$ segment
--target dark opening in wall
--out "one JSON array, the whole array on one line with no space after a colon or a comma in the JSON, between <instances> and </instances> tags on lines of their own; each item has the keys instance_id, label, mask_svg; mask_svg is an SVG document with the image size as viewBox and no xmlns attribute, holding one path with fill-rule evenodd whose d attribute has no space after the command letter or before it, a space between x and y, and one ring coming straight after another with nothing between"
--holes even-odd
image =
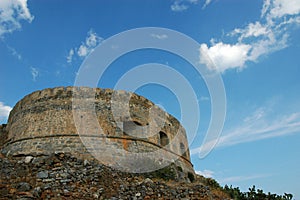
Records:
<instances>
[{"instance_id":1,"label":"dark opening in wall","mask_svg":"<svg viewBox=\"0 0 300 200\"><path fill-rule=\"evenodd\" d=\"M183 143L180 143L180 152L182 156L187 157L185 146Z\"/></svg>"},{"instance_id":2,"label":"dark opening in wall","mask_svg":"<svg viewBox=\"0 0 300 200\"><path fill-rule=\"evenodd\" d=\"M195 178L193 174L190 172L188 172L188 177L190 181L190 182L194 182Z\"/></svg>"},{"instance_id":3,"label":"dark opening in wall","mask_svg":"<svg viewBox=\"0 0 300 200\"><path fill-rule=\"evenodd\" d=\"M161 146L165 146L169 144L169 138L168 137L164 132L160 131L159 133L160 139L160 144Z\"/></svg>"},{"instance_id":4,"label":"dark opening in wall","mask_svg":"<svg viewBox=\"0 0 300 200\"><path fill-rule=\"evenodd\" d=\"M139 126L142 126L142 124L136 121L133 121L133 123Z\"/></svg>"}]
</instances>

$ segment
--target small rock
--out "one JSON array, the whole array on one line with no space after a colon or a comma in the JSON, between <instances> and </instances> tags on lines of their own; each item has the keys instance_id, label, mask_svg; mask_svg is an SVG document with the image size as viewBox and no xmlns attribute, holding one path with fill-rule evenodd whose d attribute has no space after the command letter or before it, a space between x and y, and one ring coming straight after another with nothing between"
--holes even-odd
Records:
<instances>
[{"instance_id":1,"label":"small rock","mask_svg":"<svg viewBox=\"0 0 300 200\"><path fill-rule=\"evenodd\" d=\"M48 178L49 174L48 175L48 171L42 171L37 173L37 178L42 179Z\"/></svg>"},{"instance_id":2,"label":"small rock","mask_svg":"<svg viewBox=\"0 0 300 200\"><path fill-rule=\"evenodd\" d=\"M65 183L73 181L70 179L64 179L59 181L62 183Z\"/></svg>"},{"instance_id":3,"label":"small rock","mask_svg":"<svg viewBox=\"0 0 300 200\"><path fill-rule=\"evenodd\" d=\"M173 196L176 196L177 194L176 190L172 189L170 191Z\"/></svg>"},{"instance_id":4,"label":"small rock","mask_svg":"<svg viewBox=\"0 0 300 200\"><path fill-rule=\"evenodd\" d=\"M85 159L83 165L84 163L84 167L85 166L89 164L89 161Z\"/></svg>"},{"instance_id":5,"label":"small rock","mask_svg":"<svg viewBox=\"0 0 300 200\"><path fill-rule=\"evenodd\" d=\"M141 193L139 192L135 194L136 197L140 197L141 195Z\"/></svg>"},{"instance_id":6,"label":"small rock","mask_svg":"<svg viewBox=\"0 0 300 200\"><path fill-rule=\"evenodd\" d=\"M43 187L44 190L48 190L52 187L51 183L46 183L48 184L44 184Z\"/></svg>"},{"instance_id":7,"label":"small rock","mask_svg":"<svg viewBox=\"0 0 300 200\"><path fill-rule=\"evenodd\" d=\"M150 178L146 178L144 181L144 183L147 183L145 184L149 183L153 183L153 182Z\"/></svg>"},{"instance_id":8,"label":"small rock","mask_svg":"<svg viewBox=\"0 0 300 200\"><path fill-rule=\"evenodd\" d=\"M18 200L23 199L25 199L23 200L30 198L30 199L35 197L31 194L33 193L27 192L20 192L17 194L23 197Z\"/></svg>"},{"instance_id":9,"label":"small rock","mask_svg":"<svg viewBox=\"0 0 300 200\"><path fill-rule=\"evenodd\" d=\"M24 161L26 164L30 163L33 159L35 157L31 156L26 156L24 160Z\"/></svg>"},{"instance_id":10,"label":"small rock","mask_svg":"<svg viewBox=\"0 0 300 200\"><path fill-rule=\"evenodd\" d=\"M63 191L64 193L68 193L70 192L66 189L64 189Z\"/></svg>"},{"instance_id":11,"label":"small rock","mask_svg":"<svg viewBox=\"0 0 300 200\"><path fill-rule=\"evenodd\" d=\"M10 194L12 194L16 193L16 189L14 188L10 188L9 191Z\"/></svg>"},{"instance_id":12,"label":"small rock","mask_svg":"<svg viewBox=\"0 0 300 200\"><path fill-rule=\"evenodd\" d=\"M60 173L59 176L65 178L69 177L70 175L67 173Z\"/></svg>"},{"instance_id":13,"label":"small rock","mask_svg":"<svg viewBox=\"0 0 300 200\"><path fill-rule=\"evenodd\" d=\"M104 190L104 188L100 188L98 191L98 193L100 193L101 194Z\"/></svg>"},{"instance_id":14,"label":"small rock","mask_svg":"<svg viewBox=\"0 0 300 200\"><path fill-rule=\"evenodd\" d=\"M40 196L42 191L40 187L37 187L33 189L33 195L37 197L39 197Z\"/></svg>"},{"instance_id":15,"label":"small rock","mask_svg":"<svg viewBox=\"0 0 300 200\"><path fill-rule=\"evenodd\" d=\"M99 195L97 194L93 194L93 198L98 199L99 197Z\"/></svg>"},{"instance_id":16,"label":"small rock","mask_svg":"<svg viewBox=\"0 0 300 200\"><path fill-rule=\"evenodd\" d=\"M51 178L45 178L47 179L43 179L43 183L54 182L55 179Z\"/></svg>"},{"instance_id":17,"label":"small rock","mask_svg":"<svg viewBox=\"0 0 300 200\"><path fill-rule=\"evenodd\" d=\"M0 157L1 159L5 158L5 157L0 151Z\"/></svg>"},{"instance_id":18,"label":"small rock","mask_svg":"<svg viewBox=\"0 0 300 200\"><path fill-rule=\"evenodd\" d=\"M59 156L61 159L65 157L65 154L63 153L59 153Z\"/></svg>"},{"instance_id":19,"label":"small rock","mask_svg":"<svg viewBox=\"0 0 300 200\"><path fill-rule=\"evenodd\" d=\"M17 190L20 192L25 192L30 190L31 189L31 185L29 183L25 182L20 182L17 187Z\"/></svg>"}]
</instances>

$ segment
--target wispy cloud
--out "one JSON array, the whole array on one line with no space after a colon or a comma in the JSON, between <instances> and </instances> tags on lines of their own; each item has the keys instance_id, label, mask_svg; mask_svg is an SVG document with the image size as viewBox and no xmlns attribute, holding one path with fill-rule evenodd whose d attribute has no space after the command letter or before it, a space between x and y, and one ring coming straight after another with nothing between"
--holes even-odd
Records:
<instances>
[{"instance_id":1,"label":"wispy cloud","mask_svg":"<svg viewBox=\"0 0 300 200\"><path fill-rule=\"evenodd\" d=\"M8 120L7 119L8 117L10 112L12 109L11 107L6 105L2 102L0 102L0 121Z\"/></svg>"},{"instance_id":2,"label":"wispy cloud","mask_svg":"<svg viewBox=\"0 0 300 200\"><path fill-rule=\"evenodd\" d=\"M195 170L195 173L203 176L207 178L213 178L217 180L220 184L230 184L240 182L257 179L269 177L272 175L268 174L263 174L247 175L239 176L221 177L219 179L218 175L215 175L215 172L207 169L203 170Z\"/></svg>"},{"instance_id":3,"label":"wispy cloud","mask_svg":"<svg viewBox=\"0 0 300 200\"><path fill-rule=\"evenodd\" d=\"M200 2L202 1L200 0L174 0L172 5L170 7L172 11L177 12L181 12L186 10L190 8L191 5L195 5L199 3ZM212 0L203 0L203 7L202 7L203 9L209 5L210 4Z\"/></svg>"},{"instance_id":4,"label":"wispy cloud","mask_svg":"<svg viewBox=\"0 0 300 200\"><path fill-rule=\"evenodd\" d=\"M288 40L290 35L289 31L291 26L300 24L300 0L265 0L262 7L261 13L261 17L258 21L247 24L244 28L236 28L232 31L226 34L225 37L229 37L231 40L235 40L235 42L228 44L221 41L216 42L213 38L209 47L207 44L202 44L199 49L200 53L200 62L206 65L209 69L223 72L229 69L236 69L240 70L244 68L247 62L257 62L260 57L285 48L288 46Z\"/></svg>"},{"instance_id":5,"label":"wispy cloud","mask_svg":"<svg viewBox=\"0 0 300 200\"><path fill-rule=\"evenodd\" d=\"M188 9L189 7L189 6L185 4L180 1L178 1L176 0L171 6L171 10L176 12L180 12Z\"/></svg>"},{"instance_id":6,"label":"wispy cloud","mask_svg":"<svg viewBox=\"0 0 300 200\"><path fill-rule=\"evenodd\" d=\"M21 54L17 52L18 51L14 48L9 46L7 46L8 49L11 54L19 60L23 59L22 58Z\"/></svg>"},{"instance_id":7,"label":"wispy cloud","mask_svg":"<svg viewBox=\"0 0 300 200\"><path fill-rule=\"evenodd\" d=\"M256 175L242 176L235 176L224 178L218 179L218 180L221 184L224 183L228 184L231 183L238 182L242 182L244 181L256 179L263 178L270 176L271 175L262 174L258 174L260 175Z\"/></svg>"},{"instance_id":8,"label":"wispy cloud","mask_svg":"<svg viewBox=\"0 0 300 200\"><path fill-rule=\"evenodd\" d=\"M236 126L230 129L224 131L222 136L218 139L215 148L225 147L243 143L249 142L282 136L300 133L300 112L291 113L287 115L282 116L272 117L273 113L268 111L268 109L261 107L245 118L238 122ZM209 149L216 143L215 139L214 141L210 141L200 147L191 150L191 154L195 154L199 153L202 147L202 150Z\"/></svg>"},{"instance_id":9,"label":"wispy cloud","mask_svg":"<svg viewBox=\"0 0 300 200\"><path fill-rule=\"evenodd\" d=\"M80 46L77 52L77 54L81 57L86 57L89 53L93 51L94 49L103 39L96 34L93 30L90 30L86 39Z\"/></svg>"},{"instance_id":10,"label":"wispy cloud","mask_svg":"<svg viewBox=\"0 0 300 200\"><path fill-rule=\"evenodd\" d=\"M7 33L10 33L21 28L21 21L26 21L30 23L31 23L34 18L31 14L29 8L28 10L27 0L1 0L0 3L0 37Z\"/></svg>"},{"instance_id":11,"label":"wispy cloud","mask_svg":"<svg viewBox=\"0 0 300 200\"><path fill-rule=\"evenodd\" d=\"M150 36L157 39L162 40L169 38L168 37L168 35L164 34L151 34Z\"/></svg>"},{"instance_id":12,"label":"wispy cloud","mask_svg":"<svg viewBox=\"0 0 300 200\"><path fill-rule=\"evenodd\" d=\"M209 101L211 99L209 97L205 96L201 96L199 99L199 101Z\"/></svg>"},{"instance_id":13,"label":"wispy cloud","mask_svg":"<svg viewBox=\"0 0 300 200\"><path fill-rule=\"evenodd\" d=\"M202 8L204 9L205 8L210 4L212 0L206 0Z\"/></svg>"},{"instance_id":14,"label":"wispy cloud","mask_svg":"<svg viewBox=\"0 0 300 200\"><path fill-rule=\"evenodd\" d=\"M195 173L203 176L207 178L212 178L214 174L214 172L210 170L206 170L206 169L202 171L200 170L196 170Z\"/></svg>"},{"instance_id":15,"label":"wispy cloud","mask_svg":"<svg viewBox=\"0 0 300 200\"><path fill-rule=\"evenodd\" d=\"M69 53L67 57L67 63L71 63L73 59L74 53L74 49L70 49Z\"/></svg>"},{"instance_id":16,"label":"wispy cloud","mask_svg":"<svg viewBox=\"0 0 300 200\"><path fill-rule=\"evenodd\" d=\"M86 38L84 42L78 47L77 47L70 49L68 54L66 58L67 59L67 63L72 63L74 56L76 56L82 59L84 58L95 49L97 45L101 43L103 40L104 39L100 37L91 29L88 33Z\"/></svg>"},{"instance_id":17,"label":"wispy cloud","mask_svg":"<svg viewBox=\"0 0 300 200\"><path fill-rule=\"evenodd\" d=\"M39 72L37 68L31 67L30 70L32 76L32 80L35 81L36 81L37 77L39 76Z\"/></svg>"}]
</instances>

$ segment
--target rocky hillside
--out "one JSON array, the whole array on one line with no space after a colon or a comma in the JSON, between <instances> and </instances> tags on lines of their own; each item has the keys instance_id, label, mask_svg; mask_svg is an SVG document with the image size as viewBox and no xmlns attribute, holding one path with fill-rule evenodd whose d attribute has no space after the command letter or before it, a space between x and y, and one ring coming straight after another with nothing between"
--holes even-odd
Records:
<instances>
[{"instance_id":1,"label":"rocky hillside","mask_svg":"<svg viewBox=\"0 0 300 200\"><path fill-rule=\"evenodd\" d=\"M33 157L31 156L23 156L12 158L7 158L0 154L0 199L135 199L139 200L150 199L214 199L230 199L228 195L221 190L210 186L209 180L198 175L192 183L182 182L175 177L171 167L147 174L131 174L120 172L94 161L80 160L68 154L57 153L46 156Z\"/></svg>"}]
</instances>

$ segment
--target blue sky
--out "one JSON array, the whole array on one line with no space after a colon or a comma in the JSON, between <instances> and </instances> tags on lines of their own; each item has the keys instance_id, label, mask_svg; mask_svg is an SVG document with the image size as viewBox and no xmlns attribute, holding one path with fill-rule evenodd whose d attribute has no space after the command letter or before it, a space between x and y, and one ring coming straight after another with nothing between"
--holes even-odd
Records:
<instances>
[{"instance_id":1,"label":"blue sky","mask_svg":"<svg viewBox=\"0 0 300 200\"><path fill-rule=\"evenodd\" d=\"M81 64L96 47L110 37L127 30L144 27L159 27L171 29L187 35L199 43L197 53L200 64L210 71L220 73L226 93L226 118L221 135L213 151L203 158L199 158L200 147L207 148L210 143L202 144L211 116L211 96L204 81L186 60L165 51L150 49L134 51L122 56L111 64L98 84L99 87L113 88L122 75L134 67L148 63L159 63L177 70L190 82L196 94L201 117L196 136L190 143L193 164L197 172L214 178L222 184L238 186L245 191L254 184L265 191L280 193L289 192L300 198L299 188L300 170L300 80L300 62L299 58L300 46L300 0L257 0L247 1L229 0L225 1L213 0L169 0L155 1L149 0L113 1L74 1L70 2L54 0L0 0L0 65L1 69L0 90L0 123L6 123L10 109L25 95L36 90L52 87L74 85ZM180 102L169 88L154 84L147 84L139 88L136 92L150 99L181 120ZM151 35L161 41L168 39L169 35ZM189 135L190 126L188 123L184 125ZM143 79L146 75L136 78ZM179 40L177 45L183 45Z\"/></svg>"}]
</instances>

